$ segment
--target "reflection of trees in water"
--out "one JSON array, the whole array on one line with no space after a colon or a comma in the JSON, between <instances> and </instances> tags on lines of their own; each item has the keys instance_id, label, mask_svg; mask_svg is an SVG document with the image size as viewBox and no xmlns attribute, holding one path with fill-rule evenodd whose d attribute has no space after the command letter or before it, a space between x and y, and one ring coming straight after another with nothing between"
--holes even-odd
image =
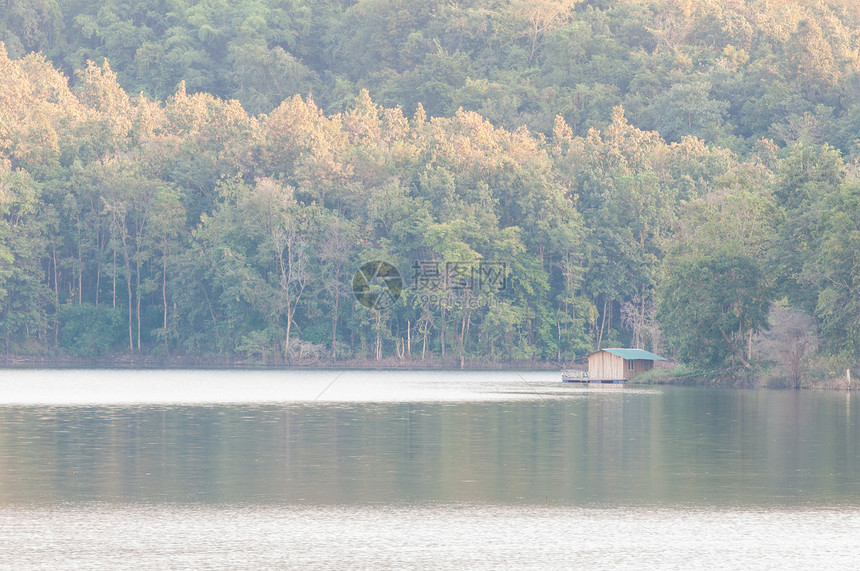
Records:
<instances>
[{"instance_id":1,"label":"reflection of trees in water","mask_svg":"<svg viewBox=\"0 0 860 571\"><path fill-rule=\"evenodd\" d=\"M621 506L681 504L715 506L857 503L855 474L860 473L860 447L850 424L850 406L841 394L804 391L733 391L668 387L647 390L579 387L532 400L491 402L340 403L293 405L0 408L0 503L86 501L166 501L216 503L253 502L299 504L418 504L430 502L544 503Z\"/></svg>"}]
</instances>

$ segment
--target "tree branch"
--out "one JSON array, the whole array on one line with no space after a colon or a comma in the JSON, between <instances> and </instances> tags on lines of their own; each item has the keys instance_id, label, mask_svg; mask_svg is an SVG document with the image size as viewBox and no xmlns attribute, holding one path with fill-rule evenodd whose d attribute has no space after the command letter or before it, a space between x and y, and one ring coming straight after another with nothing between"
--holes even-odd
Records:
<instances>
[{"instance_id":1,"label":"tree branch","mask_svg":"<svg viewBox=\"0 0 860 571\"><path fill-rule=\"evenodd\" d=\"M729 337L727 335L721 328L720 332L727 343L730 349L734 356L738 358L745 368L750 369L752 368L749 362L744 359L743 355L738 353Z\"/></svg>"}]
</instances>

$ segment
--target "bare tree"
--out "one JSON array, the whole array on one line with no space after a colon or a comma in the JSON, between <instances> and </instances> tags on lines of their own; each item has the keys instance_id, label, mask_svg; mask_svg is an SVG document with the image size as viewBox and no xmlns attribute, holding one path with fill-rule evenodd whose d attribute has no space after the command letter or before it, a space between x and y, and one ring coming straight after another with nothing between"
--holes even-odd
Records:
<instances>
[{"instance_id":1,"label":"bare tree","mask_svg":"<svg viewBox=\"0 0 860 571\"><path fill-rule=\"evenodd\" d=\"M286 328L283 347L285 359L289 362L290 354L290 338L296 310L305 288L312 279L312 274L308 264L308 244L302 218L293 195L293 188L268 178L261 178L256 181L254 189L243 200L247 203L246 207L253 217L262 224L267 236L279 277L279 284L282 295L282 303L278 304L282 310Z\"/></svg>"},{"instance_id":2,"label":"bare tree","mask_svg":"<svg viewBox=\"0 0 860 571\"><path fill-rule=\"evenodd\" d=\"M294 322L294 317L299 301L306 286L312 277L307 264L307 258L305 254L305 241L299 232L295 220L284 215L282 227L273 227L272 232L272 241L275 247L275 252L280 272L280 284L284 297L286 324L286 329L284 345L284 355L289 363L290 354L290 343L291 327Z\"/></svg>"},{"instance_id":3,"label":"bare tree","mask_svg":"<svg viewBox=\"0 0 860 571\"><path fill-rule=\"evenodd\" d=\"M655 318L656 308L653 300L650 296L637 294L621 306L621 314L622 326L632 331L633 337L633 346L637 348L645 348L648 341L651 351L657 352L660 338L660 330Z\"/></svg>"},{"instance_id":4,"label":"bare tree","mask_svg":"<svg viewBox=\"0 0 860 571\"><path fill-rule=\"evenodd\" d=\"M801 387L809 355L816 349L818 342L818 337L814 322L811 316L802 310L785 307L776 303L771 306L769 314L769 330L759 336L759 348L765 360L777 363L778 370L782 371L791 381L791 385L795 390Z\"/></svg>"},{"instance_id":5,"label":"bare tree","mask_svg":"<svg viewBox=\"0 0 860 571\"><path fill-rule=\"evenodd\" d=\"M632 343L635 348L642 348L641 343L641 336L644 319L643 312L640 311L637 301L638 296L634 296L633 300L624 302L621 307L621 321L624 328L632 330L633 338Z\"/></svg>"},{"instance_id":6,"label":"bare tree","mask_svg":"<svg viewBox=\"0 0 860 571\"><path fill-rule=\"evenodd\" d=\"M544 35L563 26L566 20L570 16L579 0L517 0L509 4L508 8L513 18L518 24L521 30L522 37L526 37L529 42L529 61L533 60L540 40Z\"/></svg>"}]
</instances>

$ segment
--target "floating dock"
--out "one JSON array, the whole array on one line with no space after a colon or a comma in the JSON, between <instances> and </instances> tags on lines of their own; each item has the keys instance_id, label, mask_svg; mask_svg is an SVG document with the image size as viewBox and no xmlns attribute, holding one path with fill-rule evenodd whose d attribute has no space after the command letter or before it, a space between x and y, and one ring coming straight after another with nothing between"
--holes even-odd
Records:
<instances>
[{"instance_id":1,"label":"floating dock","mask_svg":"<svg viewBox=\"0 0 860 571\"><path fill-rule=\"evenodd\" d=\"M625 384L629 381L625 380L593 379L574 379L576 380L563 379L563 382L571 383L588 384Z\"/></svg>"},{"instance_id":2,"label":"floating dock","mask_svg":"<svg viewBox=\"0 0 860 571\"><path fill-rule=\"evenodd\" d=\"M625 384L629 379L620 379L600 378L590 377L587 370L582 369L573 369L569 370L561 370L562 382L586 384Z\"/></svg>"}]
</instances>

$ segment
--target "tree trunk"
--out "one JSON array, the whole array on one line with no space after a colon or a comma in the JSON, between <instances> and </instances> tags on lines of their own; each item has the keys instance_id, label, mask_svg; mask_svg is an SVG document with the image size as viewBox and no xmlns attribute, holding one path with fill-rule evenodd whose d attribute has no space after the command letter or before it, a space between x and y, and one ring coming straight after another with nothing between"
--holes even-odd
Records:
<instances>
[{"instance_id":1,"label":"tree trunk","mask_svg":"<svg viewBox=\"0 0 860 571\"><path fill-rule=\"evenodd\" d=\"M602 315L600 331L597 339L597 343L596 350L600 350L602 347L602 339L606 318L607 304L608 300L605 299L604 302L603 315Z\"/></svg>"},{"instance_id":2,"label":"tree trunk","mask_svg":"<svg viewBox=\"0 0 860 571\"><path fill-rule=\"evenodd\" d=\"M130 266L127 266L129 272L126 277L128 298L128 322L129 344L130 351L134 351L133 338L133 300L131 283L130 272Z\"/></svg>"},{"instance_id":3,"label":"tree trunk","mask_svg":"<svg viewBox=\"0 0 860 571\"><path fill-rule=\"evenodd\" d=\"M116 292L116 252L114 249L113 256L113 260L112 283L112 304L113 308L116 308L116 301L117 297Z\"/></svg>"},{"instance_id":4,"label":"tree trunk","mask_svg":"<svg viewBox=\"0 0 860 571\"><path fill-rule=\"evenodd\" d=\"M441 319L440 328L441 350L441 356L443 360L446 355L445 344L445 337L446 321L445 319L446 315L444 303L441 307Z\"/></svg>"},{"instance_id":5,"label":"tree trunk","mask_svg":"<svg viewBox=\"0 0 860 571\"><path fill-rule=\"evenodd\" d=\"M749 331L748 337L747 358L752 361L752 344L753 334L753 330L752 327Z\"/></svg>"},{"instance_id":6,"label":"tree trunk","mask_svg":"<svg viewBox=\"0 0 860 571\"><path fill-rule=\"evenodd\" d=\"M141 350L141 318L140 320L141 310L140 281L141 265L139 259L139 250L136 263L135 295L136 315L137 350Z\"/></svg>"},{"instance_id":7,"label":"tree trunk","mask_svg":"<svg viewBox=\"0 0 860 571\"><path fill-rule=\"evenodd\" d=\"M167 293L167 281L166 277L167 273L167 253L169 248L165 239L162 254L162 299L164 307L163 318L163 325L165 349L169 357L168 328L168 316Z\"/></svg>"},{"instance_id":8,"label":"tree trunk","mask_svg":"<svg viewBox=\"0 0 860 571\"><path fill-rule=\"evenodd\" d=\"M96 276L95 299L95 306L98 307L99 303L100 275L101 277L101 266L100 261L97 265Z\"/></svg>"},{"instance_id":9,"label":"tree trunk","mask_svg":"<svg viewBox=\"0 0 860 571\"><path fill-rule=\"evenodd\" d=\"M55 312L59 312L58 278L58 274L56 256L56 250L54 245L52 245L53 276L54 284ZM54 322L54 341L55 347L58 343L58 336L59 326L58 321L55 317ZM7 338L7 345L8 343L8 336Z\"/></svg>"},{"instance_id":10,"label":"tree trunk","mask_svg":"<svg viewBox=\"0 0 860 571\"><path fill-rule=\"evenodd\" d=\"M78 305L82 304L82 283L83 263L81 254L80 249L80 243L78 246Z\"/></svg>"},{"instance_id":11,"label":"tree trunk","mask_svg":"<svg viewBox=\"0 0 860 571\"><path fill-rule=\"evenodd\" d=\"M381 346L382 342L381 335L381 312L377 310L376 315L376 337L375 360L380 361L382 357L382 350Z\"/></svg>"},{"instance_id":12,"label":"tree trunk","mask_svg":"<svg viewBox=\"0 0 860 571\"><path fill-rule=\"evenodd\" d=\"M750 369L752 368L749 362L743 358L742 352L739 354L737 350L726 333L724 331L720 330L723 337L727 343L733 355L742 363L745 368Z\"/></svg>"},{"instance_id":13,"label":"tree trunk","mask_svg":"<svg viewBox=\"0 0 860 571\"><path fill-rule=\"evenodd\" d=\"M332 319L332 329L331 352L331 359L333 362L336 358L336 349L337 327L338 320L339 302L339 298L340 296L338 292L335 292L334 297L334 307Z\"/></svg>"},{"instance_id":14,"label":"tree trunk","mask_svg":"<svg viewBox=\"0 0 860 571\"><path fill-rule=\"evenodd\" d=\"M96 276L95 299L95 305L99 306L100 288L100 283L102 264L103 246L100 217L96 217L96 252L97 256L96 265Z\"/></svg>"},{"instance_id":15,"label":"tree trunk","mask_svg":"<svg viewBox=\"0 0 860 571\"><path fill-rule=\"evenodd\" d=\"M288 295L286 300L287 306L286 315L287 313L286 332L284 346L284 359L287 364L291 363L290 362L290 356L289 352L290 346L290 338L292 319L291 303Z\"/></svg>"},{"instance_id":16,"label":"tree trunk","mask_svg":"<svg viewBox=\"0 0 860 571\"><path fill-rule=\"evenodd\" d=\"M461 323L461 328L459 342L459 351L460 369L464 369L464 346L465 342L466 322L466 316L464 313Z\"/></svg>"}]
</instances>

